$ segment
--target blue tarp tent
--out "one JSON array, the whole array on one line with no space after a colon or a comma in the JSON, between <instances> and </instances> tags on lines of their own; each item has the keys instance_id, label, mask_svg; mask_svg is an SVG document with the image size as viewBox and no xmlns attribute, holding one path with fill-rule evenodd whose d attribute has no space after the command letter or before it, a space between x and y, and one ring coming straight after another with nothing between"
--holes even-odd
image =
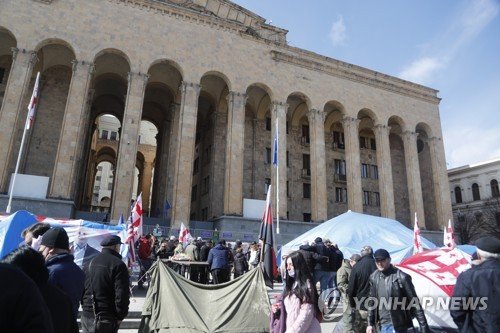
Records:
<instances>
[{"instance_id":1,"label":"blue tarp tent","mask_svg":"<svg viewBox=\"0 0 500 333\"><path fill-rule=\"evenodd\" d=\"M314 241L315 237L327 238L338 245L346 258L350 257L353 253L359 253L362 247L369 244L375 250L380 248L384 248L390 252L393 263L398 263L413 253L413 230L406 227L399 222L391 219L368 215L349 211L329 220L303 234L286 244L281 249L281 253L286 254L298 249L305 241L309 242ZM421 237L422 244L425 249L432 249L436 248L435 244Z\"/></svg>"},{"instance_id":2,"label":"blue tarp tent","mask_svg":"<svg viewBox=\"0 0 500 333\"><path fill-rule=\"evenodd\" d=\"M20 210L13 214L0 221L0 259L18 247L20 243L25 240L21 237L21 233L24 229L37 222L36 216L24 210Z\"/></svg>"}]
</instances>

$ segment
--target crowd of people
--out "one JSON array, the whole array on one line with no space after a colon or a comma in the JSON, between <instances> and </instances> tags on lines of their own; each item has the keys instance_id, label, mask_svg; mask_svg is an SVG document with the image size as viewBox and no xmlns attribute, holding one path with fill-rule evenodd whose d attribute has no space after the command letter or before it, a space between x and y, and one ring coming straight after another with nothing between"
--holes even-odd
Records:
<instances>
[{"instance_id":1,"label":"crowd of people","mask_svg":"<svg viewBox=\"0 0 500 333\"><path fill-rule=\"evenodd\" d=\"M151 234L147 234L138 240L136 246L141 270L138 287L143 288L144 283L147 279L147 272L155 260L160 259L172 259L175 261L168 264L181 275L185 275L186 266L174 262L180 262L189 261L189 277L192 281L204 284L212 283L217 284L223 283L229 281L232 277L235 279L256 267L260 261L260 245L256 242L245 244L238 240L233 245L223 240L219 240L216 244L211 240L204 240L200 237L191 239L185 247L174 235L169 238L162 238L158 239ZM196 263L208 263L208 267L204 264L197 265Z\"/></svg>"},{"instance_id":2,"label":"crowd of people","mask_svg":"<svg viewBox=\"0 0 500 333\"><path fill-rule=\"evenodd\" d=\"M122 241L118 235L108 236L100 243L102 248L100 252L90 247L84 240L84 235L79 235L71 247L65 229L41 223L37 223L23 231L24 243L0 261L0 282L3 287L0 296L0 327L7 332L41 332L78 333L77 315L81 305L81 327L83 333L116 333L123 319L127 316L130 301L131 285L129 270L120 253ZM413 319L417 322L421 332L431 332L410 276L391 264L391 254L385 249L374 250L369 246L364 246L359 253L345 259L339 248L329 240L318 237L313 242L304 244L296 251L282 257L281 275L284 289L270 313L270 331L278 333L321 332L322 311L319 306L343 305L343 332L358 332L405 333L414 328ZM137 255L143 271L138 286L144 286L146 273L154 260L179 259L203 263L208 266L208 272L195 265L191 268L190 277L194 282L220 284L241 276L258 265L261 258L259 243L245 244L238 240L233 245L221 239L213 246L212 240L192 239L186 247L173 236L167 239L157 239L151 235L145 235L137 241ZM476 242L477 252L471 268L461 273L458 277L453 297L461 300L449 311L460 332L500 332L500 326L500 257L500 239L485 236ZM487 305L485 309L474 309L467 305L470 299L486 297ZM182 264L175 268L182 275Z\"/></svg>"}]
</instances>

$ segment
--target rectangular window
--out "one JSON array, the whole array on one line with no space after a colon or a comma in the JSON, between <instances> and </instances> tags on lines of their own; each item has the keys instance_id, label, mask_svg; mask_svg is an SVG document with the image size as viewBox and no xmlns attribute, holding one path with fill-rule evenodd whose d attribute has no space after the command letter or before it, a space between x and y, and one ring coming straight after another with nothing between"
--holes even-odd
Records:
<instances>
[{"instance_id":1,"label":"rectangular window","mask_svg":"<svg viewBox=\"0 0 500 333\"><path fill-rule=\"evenodd\" d=\"M101 137L99 138L104 139L108 139L108 131L106 130L102 130L101 133Z\"/></svg>"},{"instance_id":2,"label":"rectangular window","mask_svg":"<svg viewBox=\"0 0 500 333\"><path fill-rule=\"evenodd\" d=\"M303 198L308 199L312 198L311 197L311 184L307 183L303 183Z\"/></svg>"},{"instance_id":3,"label":"rectangular window","mask_svg":"<svg viewBox=\"0 0 500 333\"><path fill-rule=\"evenodd\" d=\"M198 157L194 160L193 167L193 175L197 174L199 170L199 159Z\"/></svg>"},{"instance_id":4,"label":"rectangular window","mask_svg":"<svg viewBox=\"0 0 500 333\"><path fill-rule=\"evenodd\" d=\"M289 123L290 122L286 121L286 134L289 134Z\"/></svg>"},{"instance_id":5,"label":"rectangular window","mask_svg":"<svg viewBox=\"0 0 500 333\"><path fill-rule=\"evenodd\" d=\"M208 207L204 207L206 208L203 208L201 214L202 212L202 220L204 221L208 220Z\"/></svg>"},{"instance_id":6,"label":"rectangular window","mask_svg":"<svg viewBox=\"0 0 500 333\"><path fill-rule=\"evenodd\" d=\"M303 169L311 170L310 169L310 155L308 154L303 154Z\"/></svg>"},{"instance_id":7,"label":"rectangular window","mask_svg":"<svg viewBox=\"0 0 500 333\"><path fill-rule=\"evenodd\" d=\"M366 141L364 137L360 136L359 137L359 143L360 149L362 149L367 148L366 143Z\"/></svg>"},{"instance_id":8,"label":"rectangular window","mask_svg":"<svg viewBox=\"0 0 500 333\"><path fill-rule=\"evenodd\" d=\"M340 175L346 175L346 164L345 160L343 160L335 159L335 174Z\"/></svg>"},{"instance_id":9,"label":"rectangular window","mask_svg":"<svg viewBox=\"0 0 500 333\"><path fill-rule=\"evenodd\" d=\"M363 191L363 205L368 206L369 206L371 202L370 201L370 192L368 191Z\"/></svg>"},{"instance_id":10,"label":"rectangular window","mask_svg":"<svg viewBox=\"0 0 500 333\"><path fill-rule=\"evenodd\" d=\"M266 178L265 180L264 193L266 196L268 191L270 184L271 186L271 179L269 178Z\"/></svg>"},{"instance_id":11,"label":"rectangular window","mask_svg":"<svg viewBox=\"0 0 500 333\"><path fill-rule=\"evenodd\" d=\"M347 189L340 187L336 187L335 190L335 201L339 203L343 203L347 202Z\"/></svg>"},{"instance_id":12,"label":"rectangular window","mask_svg":"<svg viewBox=\"0 0 500 333\"><path fill-rule=\"evenodd\" d=\"M333 134L333 148L344 149L345 149L344 133L342 132L334 131Z\"/></svg>"},{"instance_id":13,"label":"rectangular window","mask_svg":"<svg viewBox=\"0 0 500 333\"><path fill-rule=\"evenodd\" d=\"M141 144L141 135L139 135L138 138L138 144Z\"/></svg>"},{"instance_id":14,"label":"rectangular window","mask_svg":"<svg viewBox=\"0 0 500 333\"><path fill-rule=\"evenodd\" d=\"M307 144L311 143L310 142L309 130L309 126L307 125L302 125L302 143Z\"/></svg>"},{"instance_id":15,"label":"rectangular window","mask_svg":"<svg viewBox=\"0 0 500 333\"><path fill-rule=\"evenodd\" d=\"M197 197L197 185L195 185L192 187L191 198L191 202L196 201Z\"/></svg>"},{"instance_id":16,"label":"rectangular window","mask_svg":"<svg viewBox=\"0 0 500 333\"><path fill-rule=\"evenodd\" d=\"M203 194L207 194L209 192L210 182L210 177L208 176L203 179Z\"/></svg>"},{"instance_id":17,"label":"rectangular window","mask_svg":"<svg viewBox=\"0 0 500 333\"><path fill-rule=\"evenodd\" d=\"M364 178L368 178L369 176L369 168L368 164L362 164L361 167L361 177Z\"/></svg>"},{"instance_id":18,"label":"rectangular window","mask_svg":"<svg viewBox=\"0 0 500 333\"><path fill-rule=\"evenodd\" d=\"M286 193L287 197L290 197L289 185L289 181L287 181L286 184Z\"/></svg>"},{"instance_id":19,"label":"rectangular window","mask_svg":"<svg viewBox=\"0 0 500 333\"><path fill-rule=\"evenodd\" d=\"M98 171L102 171L103 167L102 166L98 166L97 169Z\"/></svg>"},{"instance_id":20,"label":"rectangular window","mask_svg":"<svg viewBox=\"0 0 500 333\"><path fill-rule=\"evenodd\" d=\"M211 158L211 150L212 146L210 145L209 145L205 148L204 155L205 165L208 164L210 164Z\"/></svg>"},{"instance_id":21,"label":"rectangular window","mask_svg":"<svg viewBox=\"0 0 500 333\"><path fill-rule=\"evenodd\" d=\"M373 192L374 196L374 205L376 206L380 206L380 196L379 192Z\"/></svg>"},{"instance_id":22,"label":"rectangular window","mask_svg":"<svg viewBox=\"0 0 500 333\"><path fill-rule=\"evenodd\" d=\"M311 214L309 213L303 213L303 221L306 222L310 222L311 220Z\"/></svg>"},{"instance_id":23,"label":"rectangular window","mask_svg":"<svg viewBox=\"0 0 500 333\"><path fill-rule=\"evenodd\" d=\"M101 176L96 176L96 181L100 181L101 180Z\"/></svg>"},{"instance_id":24,"label":"rectangular window","mask_svg":"<svg viewBox=\"0 0 500 333\"><path fill-rule=\"evenodd\" d=\"M270 117L266 117L266 129L267 131L271 131L272 124L271 119Z\"/></svg>"},{"instance_id":25,"label":"rectangular window","mask_svg":"<svg viewBox=\"0 0 500 333\"><path fill-rule=\"evenodd\" d=\"M5 68L1 68L0 66L0 83L3 83L4 78L5 74Z\"/></svg>"},{"instance_id":26,"label":"rectangular window","mask_svg":"<svg viewBox=\"0 0 500 333\"><path fill-rule=\"evenodd\" d=\"M108 183L108 191L111 191L113 188L113 183Z\"/></svg>"},{"instance_id":27,"label":"rectangular window","mask_svg":"<svg viewBox=\"0 0 500 333\"><path fill-rule=\"evenodd\" d=\"M376 140L372 138L370 138L370 147L372 150L376 150Z\"/></svg>"},{"instance_id":28,"label":"rectangular window","mask_svg":"<svg viewBox=\"0 0 500 333\"><path fill-rule=\"evenodd\" d=\"M371 173L370 175L372 179L378 179L378 169L377 165L371 165L370 168L370 173Z\"/></svg>"},{"instance_id":29,"label":"rectangular window","mask_svg":"<svg viewBox=\"0 0 500 333\"><path fill-rule=\"evenodd\" d=\"M113 131L111 131L110 140L116 141L117 139L117 132Z\"/></svg>"},{"instance_id":30,"label":"rectangular window","mask_svg":"<svg viewBox=\"0 0 500 333\"><path fill-rule=\"evenodd\" d=\"M266 164L271 164L272 162L272 152L271 148L266 148L264 160L265 165Z\"/></svg>"},{"instance_id":31,"label":"rectangular window","mask_svg":"<svg viewBox=\"0 0 500 333\"><path fill-rule=\"evenodd\" d=\"M286 154L286 165L288 168L290 164L289 161L289 151L287 151Z\"/></svg>"}]
</instances>

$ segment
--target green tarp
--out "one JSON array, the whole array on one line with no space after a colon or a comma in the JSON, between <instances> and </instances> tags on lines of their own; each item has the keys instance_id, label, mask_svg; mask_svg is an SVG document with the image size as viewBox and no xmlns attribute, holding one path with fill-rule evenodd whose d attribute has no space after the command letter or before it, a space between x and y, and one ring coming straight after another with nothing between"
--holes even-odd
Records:
<instances>
[{"instance_id":1,"label":"green tarp","mask_svg":"<svg viewBox=\"0 0 500 333\"><path fill-rule=\"evenodd\" d=\"M269 319L270 305L262 270L258 268L254 269L235 280L219 285L204 285L187 280L159 261L150 268L151 281L142 313L142 319L139 333L196 332L240 332L244 333L269 332Z\"/></svg>"}]
</instances>

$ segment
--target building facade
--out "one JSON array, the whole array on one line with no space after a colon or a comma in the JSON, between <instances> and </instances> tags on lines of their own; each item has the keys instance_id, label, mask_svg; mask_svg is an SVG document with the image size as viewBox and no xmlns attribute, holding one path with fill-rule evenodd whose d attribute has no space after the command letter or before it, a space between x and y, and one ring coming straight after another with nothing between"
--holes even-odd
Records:
<instances>
[{"instance_id":1,"label":"building facade","mask_svg":"<svg viewBox=\"0 0 500 333\"><path fill-rule=\"evenodd\" d=\"M492 234L500 235L500 192L499 188L500 176L500 158L476 164L462 166L448 170L449 180L454 222L458 233L461 237L463 242L469 243L482 234Z\"/></svg>"},{"instance_id":2,"label":"building facade","mask_svg":"<svg viewBox=\"0 0 500 333\"><path fill-rule=\"evenodd\" d=\"M290 46L286 40L287 30L267 24L265 19L227 0L65 0L0 0L0 102L0 191L6 193L18 150L29 97L38 71L43 75L35 126L29 135L21 172L50 177L48 198L74 202L77 211L88 209L95 172L95 158L102 150L91 151L97 118L110 114L120 121L115 149L107 158L114 172L110 206L113 219L128 211L133 193L136 166L143 179L153 179L149 194L151 211L160 211L167 199L173 208L169 211L173 227L194 220L208 220L222 216L242 216L244 199L264 199L267 186L275 182L277 170L271 163L273 140L277 128L279 143L279 210L282 220L320 222L349 210L394 218L410 226L416 211L422 228L437 230L452 216L436 90ZM141 163L139 135L141 121L150 121L157 129L155 152L151 164Z\"/></svg>"}]
</instances>

